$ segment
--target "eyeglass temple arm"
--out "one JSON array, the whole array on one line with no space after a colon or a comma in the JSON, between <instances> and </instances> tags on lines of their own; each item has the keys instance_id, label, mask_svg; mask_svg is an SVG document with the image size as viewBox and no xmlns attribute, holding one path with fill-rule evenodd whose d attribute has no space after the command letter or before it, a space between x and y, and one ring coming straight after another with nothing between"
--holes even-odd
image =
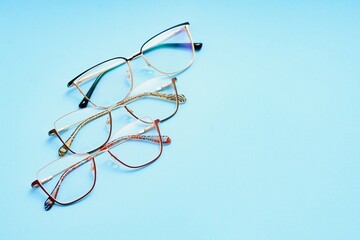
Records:
<instances>
[{"instance_id":1,"label":"eyeglass temple arm","mask_svg":"<svg viewBox=\"0 0 360 240\"><path fill-rule=\"evenodd\" d=\"M159 34L158 33L156 40L158 41L154 41L150 42L153 44L149 44L149 41L148 44L148 49L150 49L171 38L176 35L184 29L185 28L180 28L175 31L171 31L171 32L164 31L163 33ZM188 27L185 27L186 31L190 38L190 35ZM195 48L195 45L194 46Z\"/></svg>"},{"instance_id":2,"label":"eyeglass temple arm","mask_svg":"<svg viewBox=\"0 0 360 240\"><path fill-rule=\"evenodd\" d=\"M141 165L135 166L127 164L120 159L114 154L111 151L111 149L108 150L108 153L116 160L126 167L133 169L141 168L146 166L149 165L155 161L160 157L162 150L162 146L165 144L169 144L171 143L171 139L167 136L161 136L161 148L160 152L157 157L156 157L150 161ZM143 136L147 138L147 140L155 143L160 144L158 136ZM139 140L136 138L134 138L134 140Z\"/></svg>"},{"instance_id":3,"label":"eyeglass temple arm","mask_svg":"<svg viewBox=\"0 0 360 240\"><path fill-rule=\"evenodd\" d=\"M122 65L126 63L125 61L120 63L115 63L106 67L105 67L100 70L94 72L85 76L83 76L84 74L85 73L99 66L100 65L112 60L116 59L118 58L113 58L102 62L83 72L71 80L67 85L69 87L71 87L75 85L75 81L77 80L76 84L86 81L101 73L106 72L114 68Z\"/></svg>"},{"instance_id":4,"label":"eyeglass temple arm","mask_svg":"<svg viewBox=\"0 0 360 240\"><path fill-rule=\"evenodd\" d=\"M184 48L192 45L189 43L161 43L163 44L158 44L154 46L152 46L144 50L141 51L143 52L138 52L128 57L128 61L130 61L142 55L158 48L171 47L175 48L176 47L180 47ZM199 43L193 43L194 49L196 51L198 51L202 49L203 43Z\"/></svg>"},{"instance_id":5,"label":"eyeglass temple arm","mask_svg":"<svg viewBox=\"0 0 360 240\"><path fill-rule=\"evenodd\" d=\"M98 78L96 79L84 98L82 100L79 105L80 108L85 108L88 104L90 98L94 90L101 77L99 76L100 78ZM154 97L167 98L169 97L165 97L165 94L156 94L156 92L148 92L149 96L150 95ZM186 100L185 96L183 94L179 94L179 101L180 103L184 103ZM134 100L135 99L139 98L139 96L137 95L133 97L130 97L122 101L122 102L124 101L129 102ZM167 87L169 87L172 83L170 82L169 84L162 86L158 89L155 91L159 91L164 89ZM144 97L147 94L147 93L144 93ZM101 76L103 76L104 72ZM174 99L173 99L174 101L176 100ZM171 100L170 98L169 100ZM122 104L123 106L123 103Z\"/></svg>"},{"instance_id":6,"label":"eyeglass temple arm","mask_svg":"<svg viewBox=\"0 0 360 240\"><path fill-rule=\"evenodd\" d=\"M56 199L58 193L60 188L61 183L62 183L66 176L72 172L74 170L78 168L92 159L93 158L89 158L82 161L81 161L65 170L63 174L61 176L56 185L52 191L50 195L52 196L50 197L48 197L44 203L44 207L46 211L50 210L54 204L55 203L54 199Z\"/></svg>"},{"instance_id":7,"label":"eyeglass temple arm","mask_svg":"<svg viewBox=\"0 0 360 240\"><path fill-rule=\"evenodd\" d=\"M82 160L77 163L73 165L68 168L65 168L65 169L58 172L41 180L39 180L37 179L32 182L31 185L32 188L36 188L40 186L40 184L44 184L51 180L56 176L64 172L65 170L66 172L69 168L73 168L75 165L81 163L83 161L88 161L88 159L84 159Z\"/></svg>"},{"instance_id":8,"label":"eyeglass temple arm","mask_svg":"<svg viewBox=\"0 0 360 240\"><path fill-rule=\"evenodd\" d=\"M164 118L158 121L163 122L164 122L173 117L176 113L178 111L179 103L185 103L186 101L186 97L182 94L178 94L176 84L176 77L174 77L170 83L161 87L155 91L159 91L168 86L173 85L174 90L175 94L168 94L156 93L154 94L162 95L162 98L166 100L173 101L175 101L176 105L176 107L173 113L165 118ZM138 118L133 112L133 110L126 105L124 105L124 107L130 115L132 115L134 118L139 120L139 116Z\"/></svg>"},{"instance_id":9,"label":"eyeglass temple arm","mask_svg":"<svg viewBox=\"0 0 360 240\"><path fill-rule=\"evenodd\" d=\"M83 160L53 175L39 181L38 179L32 182L31 185L32 188L36 188L40 186L40 184L44 184L52 179L56 176L63 172L63 173L58 181L50 195L52 195L45 201L44 206L46 211L50 210L54 203L54 199L55 199L58 193L60 186L61 182L63 181L66 176L74 170L81 166L87 162L93 159L94 158L87 158Z\"/></svg>"},{"instance_id":10,"label":"eyeglass temple arm","mask_svg":"<svg viewBox=\"0 0 360 240\"><path fill-rule=\"evenodd\" d=\"M123 142L130 140L136 140L150 142L159 144L160 143L159 136L151 135L128 135L130 136L121 137L114 140L108 143L102 147L101 146L100 151L109 150L113 147L118 145L122 143ZM161 143L164 144L170 144L171 142L171 138L168 136L162 135L161 137L160 135Z\"/></svg>"},{"instance_id":11,"label":"eyeglass temple arm","mask_svg":"<svg viewBox=\"0 0 360 240\"><path fill-rule=\"evenodd\" d=\"M91 86L87 93L86 94L86 98L85 96L81 102L80 101L79 107L81 108L85 108L87 105L98 83L103 76L104 75L109 71L111 70L107 70L107 71L100 74L99 74L94 82Z\"/></svg>"},{"instance_id":12,"label":"eyeglass temple arm","mask_svg":"<svg viewBox=\"0 0 360 240\"><path fill-rule=\"evenodd\" d=\"M154 46L148 48L144 50L143 49L143 54L145 54L158 49L161 48L170 48L168 47L175 48L191 48L191 43L161 43L163 44L158 44ZM202 43L193 43L193 44L195 51L197 51L201 50L202 46Z\"/></svg>"}]
</instances>

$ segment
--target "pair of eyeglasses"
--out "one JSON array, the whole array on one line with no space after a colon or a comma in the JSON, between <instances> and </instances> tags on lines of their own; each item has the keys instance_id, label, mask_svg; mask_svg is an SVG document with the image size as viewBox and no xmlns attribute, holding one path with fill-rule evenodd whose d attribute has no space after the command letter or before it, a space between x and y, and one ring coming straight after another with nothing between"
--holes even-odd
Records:
<instances>
[{"instance_id":1,"label":"pair of eyeglasses","mask_svg":"<svg viewBox=\"0 0 360 240\"><path fill-rule=\"evenodd\" d=\"M58 151L59 156L63 156L69 151L75 154L91 153L97 150L107 143L111 136L113 127L112 112L117 109L124 108L126 113L134 118L149 124L153 122L147 122L147 118L142 118L139 116L146 116L150 119L159 119L159 122L163 122L175 115L179 107L179 103L185 103L186 99L184 95L178 95L175 82L178 79L165 76L159 76L142 83L133 89L128 97L112 106L107 108L99 107L89 107L71 112L63 116L55 121L54 128L49 131L49 135L57 135L62 144Z\"/></svg>"},{"instance_id":2,"label":"pair of eyeglasses","mask_svg":"<svg viewBox=\"0 0 360 240\"><path fill-rule=\"evenodd\" d=\"M172 143L170 137L161 135L159 127L159 120L155 120L150 124L144 123L150 121L150 119L136 119L122 128L114 134L108 142L100 148L90 154L74 154L55 160L39 170L36 175L36 180L30 185L34 188L40 187L48 197L44 204L45 210L50 210L54 203L62 205L68 205L76 202L82 199L92 191L96 182L96 167L95 158L104 152L108 152L114 160L123 165L130 168L139 168L147 166L157 160L160 156L163 149L163 145Z\"/></svg>"},{"instance_id":3,"label":"pair of eyeglasses","mask_svg":"<svg viewBox=\"0 0 360 240\"><path fill-rule=\"evenodd\" d=\"M138 58L142 58L151 69L163 75L174 75L184 71L191 66L194 60L196 51L202 49L202 43L194 43L190 33L189 27L190 23L186 22L167 29L157 34L145 42L141 47L139 51L127 58L123 57L115 57L102 62L88 69L77 76L68 83L68 87L76 87L83 96L83 100L80 102L79 107L84 109L90 101L94 106L108 107L128 97L133 87L134 78L133 77L133 71L130 62ZM144 72L153 72L147 70Z\"/></svg>"}]
</instances>

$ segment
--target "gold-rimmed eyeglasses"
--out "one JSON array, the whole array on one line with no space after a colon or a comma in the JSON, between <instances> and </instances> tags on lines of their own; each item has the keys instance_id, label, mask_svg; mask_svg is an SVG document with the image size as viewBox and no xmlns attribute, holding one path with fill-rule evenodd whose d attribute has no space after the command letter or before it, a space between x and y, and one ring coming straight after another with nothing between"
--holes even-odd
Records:
<instances>
[{"instance_id":1,"label":"gold-rimmed eyeglasses","mask_svg":"<svg viewBox=\"0 0 360 240\"><path fill-rule=\"evenodd\" d=\"M98 107L89 107L71 112L59 118L54 124L54 128L49 131L49 135L54 135L58 137L62 144L58 151L59 156L63 156L69 151L75 154L92 153L108 142L113 130L112 112L117 109L124 109L125 114L149 124L152 122L146 122L148 118L140 118L145 115L151 119L159 119L160 122L164 122L174 116L178 110L179 105L186 102L185 96L177 93L176 82L177 78L170 78L166 76L159 76L142 83L133 89L127 98L108 108ZM87 139L92 139L91 143Z\"/></svg>"},{"instance_id":2,"label":"gold-rimmed eyeglasses","mask_svg":"<svg viewBox=\"0 0 360 240\"><path fill-rule=\"evenodd\" d=\"M189 24L190 23L186 22L167 29L159 33L148 40L143 44L138 52L127 58L123 57L115 57L102 62L88 69L77 76L68 83L68 87L76 87L83 96L83 100L80 102L79 107L84 109L90 101L95 106L108 107L128 97L133 87L133 71L130 62L135 59L142 58L150 68L161 74L170 75L175 75L187 69L193 63L195 56L195 51L202 49L202 43L194 43L190 33Z\"/></svg>"}]
</instances>

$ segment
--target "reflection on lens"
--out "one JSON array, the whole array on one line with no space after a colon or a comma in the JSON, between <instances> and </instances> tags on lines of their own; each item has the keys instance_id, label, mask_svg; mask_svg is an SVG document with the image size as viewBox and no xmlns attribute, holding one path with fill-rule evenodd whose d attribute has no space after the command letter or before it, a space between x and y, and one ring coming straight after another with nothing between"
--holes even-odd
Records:
<instances>
[{"instance_id":1,"label":"reflection on lens","mask_svg":"<svg viewBox=\"0 0 360 240\"><path fill-rule=\"evenodd\" d=\"M128 63L122 58L117 58L105 62L90 70L86 72L78 78L78 87L83 96L91 102L96 106L101 106L105 107L110 106L120 101L127 96L132 87L132 78L130 69Z\"/></svg>"},{"instance_id":2,"label":"reflection on lens","mask_svg":"<svg viewBox=\"0 0 360 240\"><path fill-rule=\"evenodd\" d=\"M83 109L72 112L66 115L59 119L55 123L55 129L58 133L63 143L65 143L68 148L75 153L83 153L90 152L97 149L105 143L108 139L111 133L112 126L110 120L111 122L111 116L108 110L101 108L93 108L89 107L84 109ZM67 148L61 148L60 151L66 152Z\"/></svg>"},{"instance_id":3,"label":"reflection on lens","mask_svg":"<svg viewBox=\"0 0 360 240\"><path fill-rule=\"evenodd\" d=\"M145 43L141 49L145 59L149 62L148 63L161 72L168 74L172 74L177 73L186 69L192 62L194 55L194 50L192 42L189 34L185 26L181 26L176 28L171 29L157 36Z\"/></svg>"},{"instance_id":4,"label":"reflection on lens","mask_svg":"<svg viewBox=\"0 0 360 240\"><path fill-rule=\"evenodd\" d=\"M91 191L95 183L95 179L94 162L92 158L89 158L89 155L71 155L57 160L47 165L38 172L37 177L45 191L59 202L62 203L69 203L77 200L81 198Z\"/></svg>"}]
</instances>

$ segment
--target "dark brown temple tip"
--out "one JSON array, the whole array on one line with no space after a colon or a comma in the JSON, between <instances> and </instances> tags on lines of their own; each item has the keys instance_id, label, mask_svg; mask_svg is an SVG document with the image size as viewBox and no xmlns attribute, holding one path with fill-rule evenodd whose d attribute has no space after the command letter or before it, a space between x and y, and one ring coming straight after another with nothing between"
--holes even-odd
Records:
<instances>
[{"instance_id":1,"label":"dark brown temple tip","mask_svg":"<svg viewBox=\"0 0 360 240\"><path fill-rule=\"evenodd\" d=\"M51 136L55 134L56 132L56 130L55 129L51 129L48 133L49 136Z\"/></svg>"},{"instance_id":2,"label":"dark brown temple tip","mask_svg":"<svg viewBox=\"0 0 360 240\"><path fill-rule=\"evenodd\" d=\"M31 187L34 188L39 187L39 182L40 181L36 180L31 183Z\"/></svg>"}]
</instances>

